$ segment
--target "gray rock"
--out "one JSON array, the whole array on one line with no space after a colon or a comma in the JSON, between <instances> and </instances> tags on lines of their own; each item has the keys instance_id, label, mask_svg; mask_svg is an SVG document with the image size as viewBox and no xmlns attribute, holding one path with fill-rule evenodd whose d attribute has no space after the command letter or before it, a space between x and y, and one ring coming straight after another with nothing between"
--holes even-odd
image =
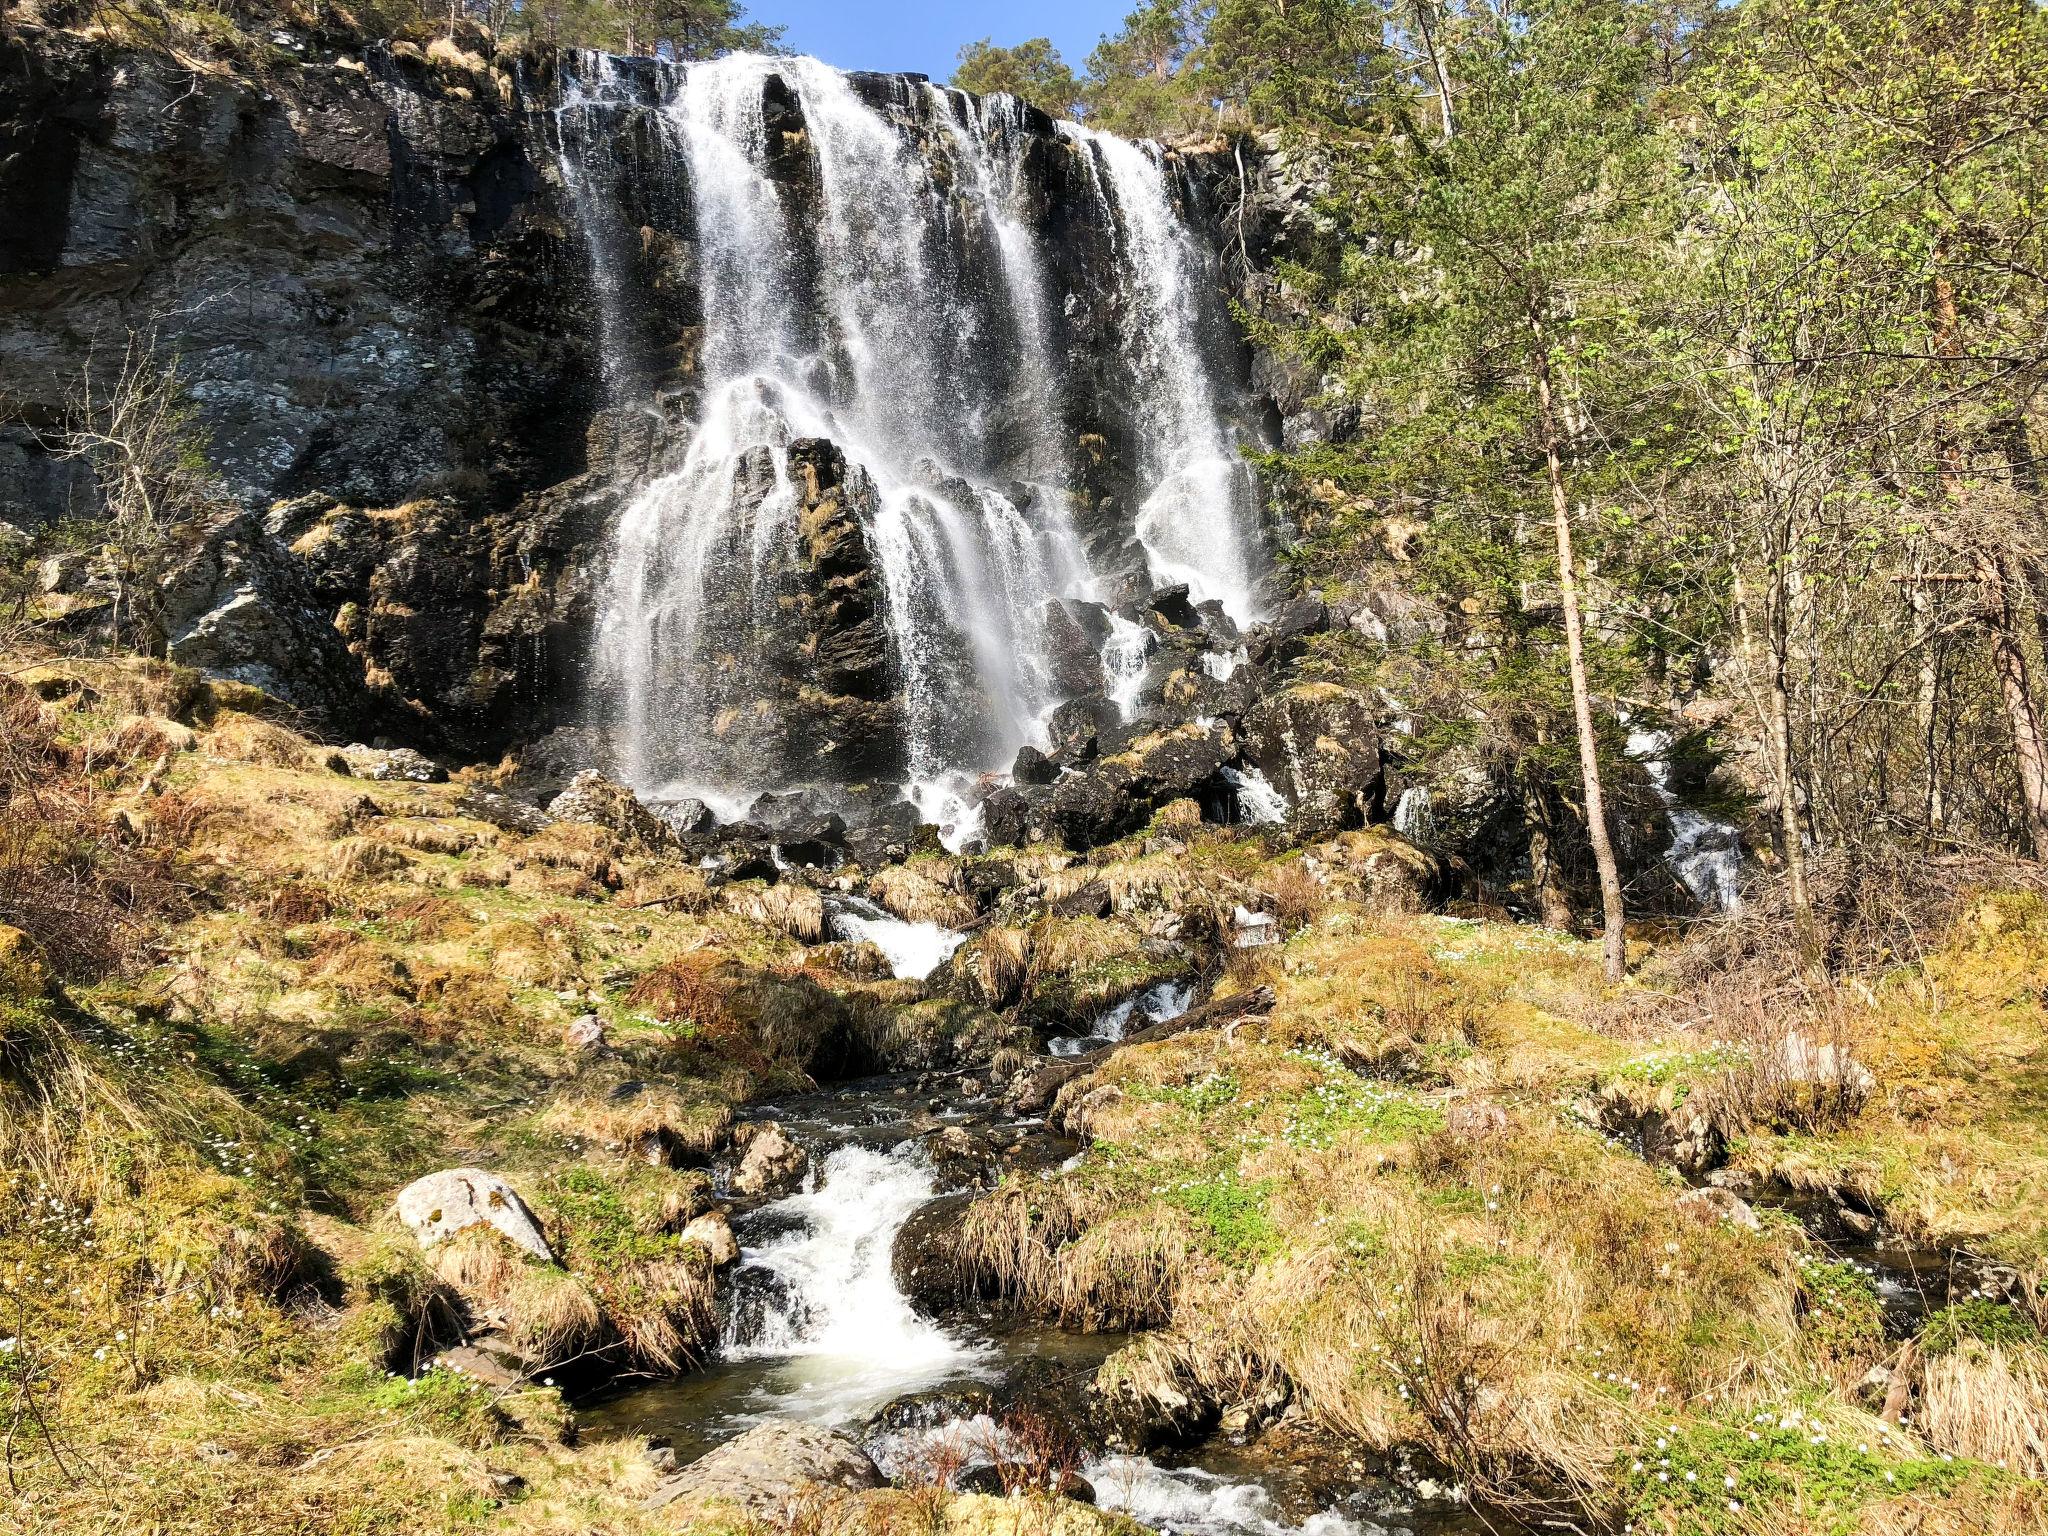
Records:
<instances>
[{"instance_id":1,"label":"gray rock","mask_svg":"<svg viewBox=\"0 0 2048 1536\"><path fill-rule=\"evenodd\" d=\"M1712 1185L1688 1191L1677 1198L1675 1208L1681 1213L1704 1225L1729 1224L1751 1231L1759 1230L1760 1220L1748 1203L1727 1189Z\"/></svg>"},{"instance_id":2,"label":"gray rock","mask_svg":"<svg viewBox=\"0 0 2048 1536\"><path fill-rule=\"evenodd\" d=\"M1364 695L1331 684L1298 685L1262 700L1245 718L1245 755L1290 803L1296 828L1304 835L1316 836L1364 824L1383 783L1378 734L1373 705Z\"/></svg>"},{"instance_id":3,"label":"gray rock","mask_svg":"<svg viewBox=\"0 0 2048 1536\"><path fill-rule=\"evenodd\" d=\"M342 749L342 755L355 777L384 782L438 783L447 781L448 772L431 759L413 749L401 747L385 750L354 744Z\"/></svg>"},{"instance_id":4,"label":"gray rock","mask_svg":"<svg viewBox=\"0 0 2048 1536\"><path fill-rule=\"evenodd\" d=\"M736 1263L740 1256L739 1246L725 1211L712 1210L695 1217L684 1226L679 1235L682 1242L698 1244L709 1254L714 1267L723 1268Z\"/></svg>"},{"instance_id":5,"label":"gray rock","mask_svg":"<svg viewBox=\"0 0 2048 1536\"><path fill-rule=\"evenodd\" d=\"M588 1052L602 1050L607 1041L607 1031L605 1023L600 1015L590 1013L579 1016L564 1030L564 1043L572 1049Z\"/></svg>"},{"instance_id":6,"label":"gray rock","mask_svg":"<svg viewBox=\"0 0 2048 1536\"><path fill-rule=\"evenodd\" d=\"M734 1178L734 1188L752 1197L777 1197L794 1191L802 1182L809 1168L809 1157L774 1121L746 1130L742 1160ZM742 1141L741 1133L736 1131L735 1142Z\"/></svg>"},{"instance_id":7,"label":"gray rock","mask_svg":"<svg viewBox=\"0 0 2048 1536\"><path fill-rule=\"evenodd\" d=\"M673 848L677 842L676 833L667 822L643 805L631 791L593 768L577 774L569 787L550 802L547 813L557 820L595 825L607 828L634 844L653 849Z\"/></svg>"},{"instance_id":8,"label":"gray rock","mask_svg":"<svg viewBox=\"0 0 2048 1536\"><path fill-rule=\"evenodd\" d=\"M794 1501L819 1488L857 1490L881 1487L884 1479L872 1460L849 1437L811 1425L771 1420L718 1447L684 1469L662 1480L645 1504L647 1508L688 1510L727 1503L756 1518L771 1519L787 1511Z\"/></svg>"},{"instance_id":9,"label":"gray rock","mask_svg":"<svg viewBox=\"0 0 2048 1536\"><path fill-rule=\"evenodd\" d=\"M397 1196L396 1211L423 1248L431 1248L474 1226L489 1225L527 1254L550 1264L555 1259L536 1217L512 1186L499 1176L480 1169L458 1168L427 1175L408 1186Z\"/></svg>"}]
</instances>

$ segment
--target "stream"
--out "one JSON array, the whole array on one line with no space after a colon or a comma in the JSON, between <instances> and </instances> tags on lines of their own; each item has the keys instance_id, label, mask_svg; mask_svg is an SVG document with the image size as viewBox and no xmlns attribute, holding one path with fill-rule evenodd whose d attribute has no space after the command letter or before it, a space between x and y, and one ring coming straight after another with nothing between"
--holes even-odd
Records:
<instances>
[{"instance_id":1,"label":"stream","mask_svg":"<svg viewBox=\"0 0 2048 1536\"><path fill-rule=\"evenodd\" d=\"M1077 1403L1095 1368L1126 1339L1030 1324L966 1303L935 1318L916 1309L894 1279L891 1256L898 1232L921 1207L951 1191L923 1145L932 1132L957 1125L990 1143L1004 1169L1052 1169L1079 1149L1037 1120L1007 1117L989 1099L965 1099L947 1080L879 1077L751 1106L752 1118L776 1120L812 1157L806 1187L735 1217L742 1258L722 1289L721 1348L705 1369L682 1377L628 1385L579 1412L588 1433L666 1441L684 1464L767 1419L796 1419L847 1432L893 1477L914 1476L944 1465L957 1486L974 1487L1004 1445L990 1410L1021 1393L1054 1391ZM1484 1529L1463 1512L1420 1511L1389 1481L1294 1460L1218 1441L1182 1454L1092 1456L1079 1470L1100 1505L1179 1536L1447 1536ZM1171 1017L1193 1001L1193 987L1163 985L1106 1012L1086 1039L1090 1046L1119 1038L1131 1021ZM914 968L933 948L929 935L888 932L886 918L861 916L864 934Z\"/></svg>"}]
</instances>

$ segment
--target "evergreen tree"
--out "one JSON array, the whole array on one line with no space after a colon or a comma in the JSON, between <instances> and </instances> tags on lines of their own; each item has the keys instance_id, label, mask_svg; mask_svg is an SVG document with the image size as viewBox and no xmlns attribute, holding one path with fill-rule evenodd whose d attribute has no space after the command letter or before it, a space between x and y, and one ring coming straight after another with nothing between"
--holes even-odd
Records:
<instances>
[{"instance_id":1,"label":"evergreen tree","mask_svg":"<svg viewBox=\"0 0 2048 1536\"><path fill-rule=\"evenodd\" d=\"M1658 370L1659 330L1671 283L1669 243L1676 217L1671 158L1652 109L1655 17L1623 0L1534 0L1467 9L1433 33L1433 50L1454 93L1454 113L1444 111L1436 67L1381 93L1387 136L1375 146L1356 145L1338 164L1341 213L1358 238L1344 261L1345 302L1372 323L1310 337L1376 429L1351 467L1357 488L1429 504L1436 577L1474 618L1490 657L1483 687L1501 713L1521 716L1527 735L1515 744L1539 777L1562 778L1567 736L1580 792L1579 829L1595 863L1608 974L1622 974L1624 905L1602 769L1615 758L1615 713L1597 701L1604 637L1626 630L1626 614L1603 611L1588 634L1585 577L1607 537L1637 521L1667 445L1671 392ZM1547 815L1531 806L1532 899L1548 915L1561 915ZM1530 714L1531 684L1545 676L1561 640L1564 719ZM1600 570L1598 590L1607 591L1618 573Z\"/></svg>"},{"instance_id":2,"label":"evergreen tree","mask_svg":"<svg viewBox=\"0 0 2048 1536\"><path fill-rule=\"evenodd\" d=\"M950 84L978 95L1000 92L1013 95L1056 117L1072 118L1078 114L1082 84L1048 38L1039 37L1011 47L997 47L987 37L962 48Z\"/></svg>"}]
</instances>

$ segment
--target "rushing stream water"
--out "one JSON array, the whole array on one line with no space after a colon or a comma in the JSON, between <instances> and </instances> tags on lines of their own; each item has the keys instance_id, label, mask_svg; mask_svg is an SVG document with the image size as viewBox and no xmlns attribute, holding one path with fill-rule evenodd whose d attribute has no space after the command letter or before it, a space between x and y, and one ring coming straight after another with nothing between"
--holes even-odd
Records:
<instances>
[{"instance_id":1,"label":"rushing stream water","mask_svg":"<svg viewBox=\"0 0 2048 1536\"><path fill-rule=\"evenodd\" d=\"M966 1305L940 1318L918 1311L894 1279L893 1247L906 1221L945 1191L922 1140L936 1129L957 1125L988 1139L1008 1166L1026 1172L1055 1167L1077 1148L1036 1120L1005 1118L986 1101L930 1096L929 1084L885 1077L755 1106L805 1146L814 1161L806 1187L740 1217L741 1263L728 1278L719 1357L697 1373L634 1387L586 1409L583 1420L591 1433L659 1436L686 1461L770 1418L798 1419L849 1432L891 1475L910 1476L937 1463L936 1447L964 1474L992 1460L1006 1431L989 1412L1021 1370L1061 1379L1074 1394L1124 1337L1029 1325ZM1284 1461L1219 1443L1180 1457L1099 1454L1080 1468L1098 1503L1182 1536L1377 1536L1381 1532L1444 1534L1478 1530L1461 1516L1416 1513L1385 1483L1360 1480L1334 1489ZM1166 983L1117 1006L1099 1020L1085 1044L1107 1044L1135 1024L1180 1013L1193 1000L1192 986Z\"/></svg>"}]
</instances>

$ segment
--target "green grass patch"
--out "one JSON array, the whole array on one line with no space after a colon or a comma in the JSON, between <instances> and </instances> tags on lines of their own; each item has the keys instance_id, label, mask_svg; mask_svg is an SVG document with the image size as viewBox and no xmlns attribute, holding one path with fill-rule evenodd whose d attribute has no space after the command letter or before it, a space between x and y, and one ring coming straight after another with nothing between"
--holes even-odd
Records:
<instances>
[{"instance_id":1,"label":"green grass patch","mask_svg":"<svg viewBox=\"0 0 2048 1536\"><path fill-rule=\"evenodd\" d=\"M1357 1076L1330 1057L1308 1050L1290 1050L1287 1056L1313 1065L1322 1079L1296 1101L1281 1137L1290 1147L1328 1151L1344 1138L1382 1141L1397 1140L1430 1133L1442 1127L1442 1114L1436 1107L1408 1093Z\"/></svg>"},{"instance_id":2,"label":"green grass patch","mask_svg":"<svg viewBox=\"0 0 2048 1536\"><path fill-rule=\"evenodd\" d=\"M1781 1413L1695 1421L1666 1431L1637 1449L1618 1469L1626 1516L1635 1528L1702 1536L1756 1530L1760 1511L1827 1536L1857 1529L1860 1511L1871 1503L1906 1494L1945 1496L1976 1478L1999 1476L1990 1469L1935 1456L1896 1454L1881 1441L1844 1440L1828 1425L1792 1409Z\"/></svg>"}]
</instances>

